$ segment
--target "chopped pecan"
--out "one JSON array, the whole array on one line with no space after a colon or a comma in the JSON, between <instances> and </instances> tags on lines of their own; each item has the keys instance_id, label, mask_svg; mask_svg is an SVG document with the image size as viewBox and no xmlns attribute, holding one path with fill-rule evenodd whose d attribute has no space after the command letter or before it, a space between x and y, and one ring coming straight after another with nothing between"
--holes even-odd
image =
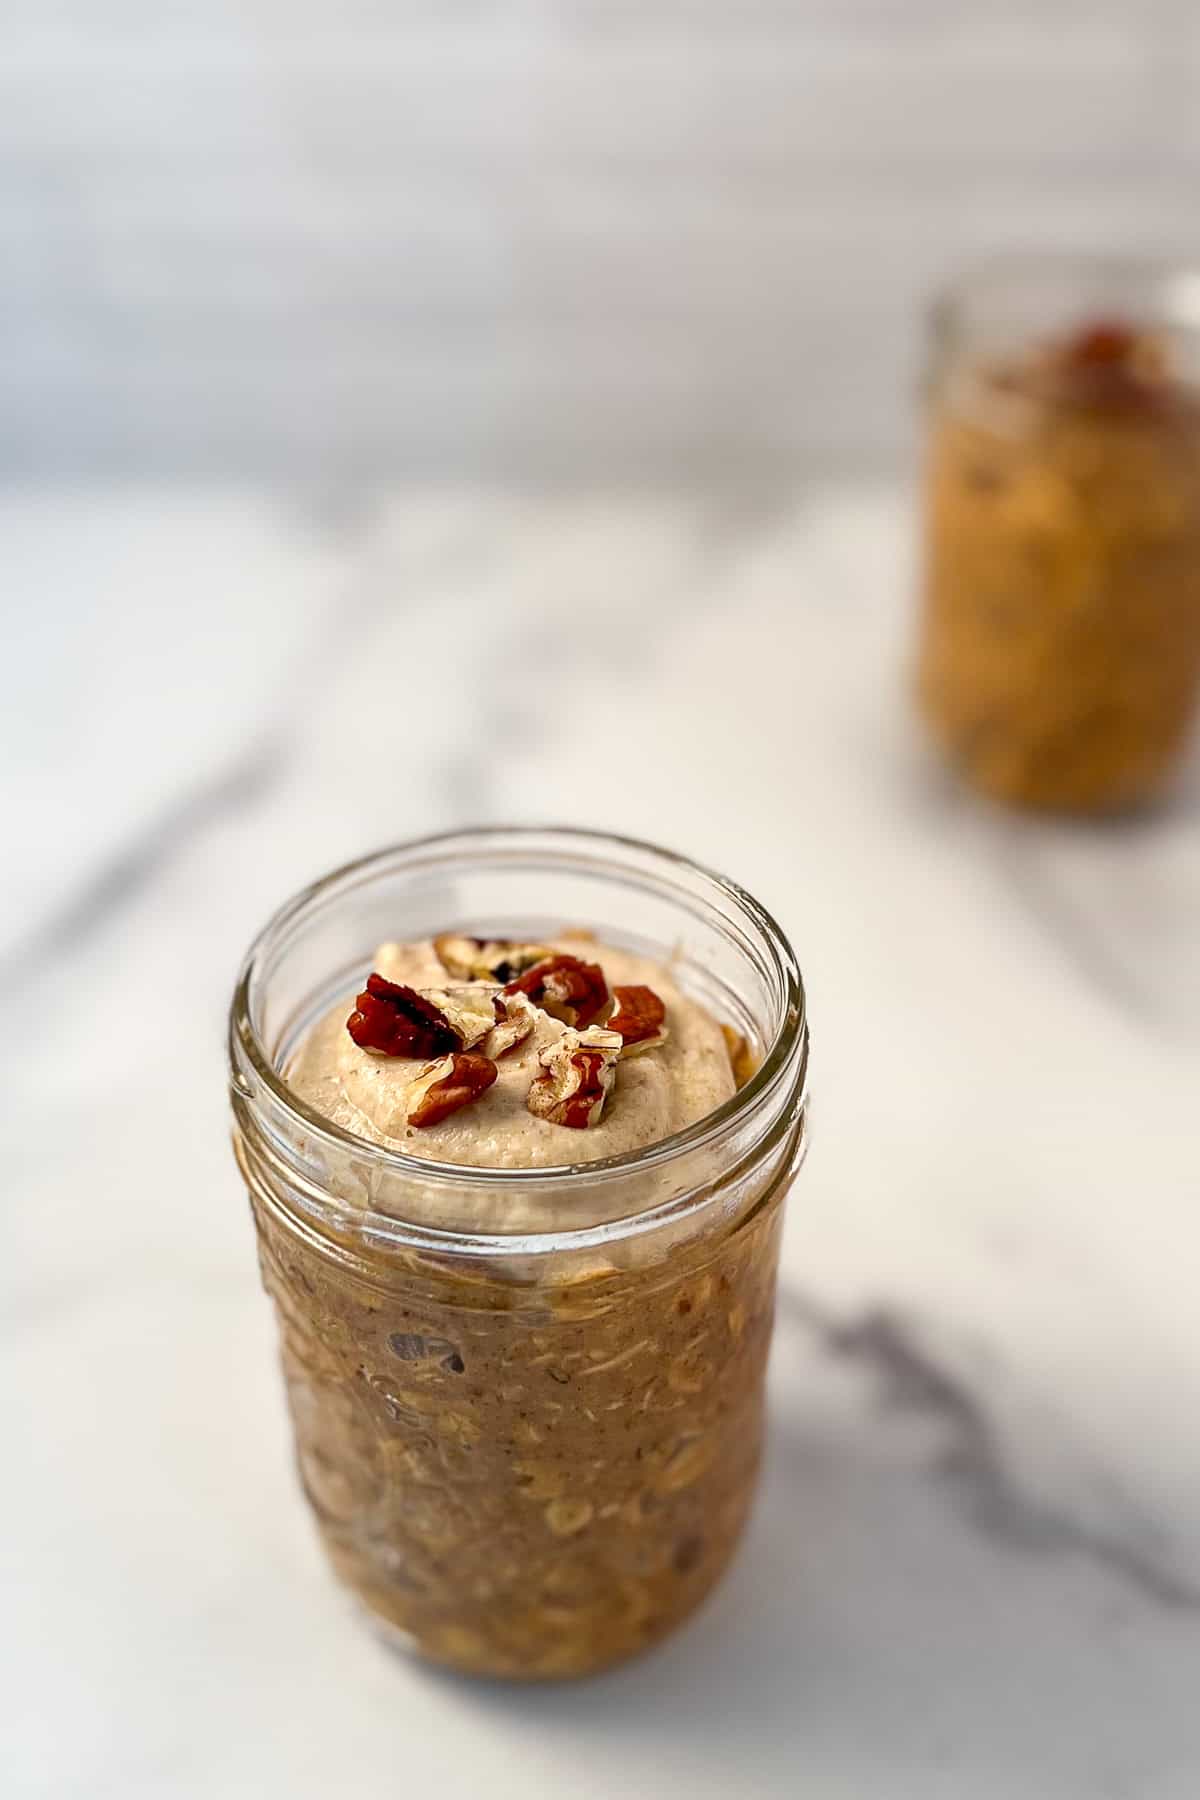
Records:
<instances>
[{"instance_id":1,"label":"chopped pecan","mask_svg":"<svg viewBox=\"0 0 1200 1800\"><path fill-rule=\"evenodd\" d=\"M569 1028L539 1055L541 1071L532 1081L525 1104L533 1115L575 1130L597 1125L614 1080L622 1042L618 1034L596 1026L582 1032Z\"/></svg>"},{"instance_id":2,"label":"chopped pecan","mask_svg":"<svg viewBox=\"0 0 1200 1800\"><path fill-rule=\"evenodd\" d=\"M659 1047L666 1041L665 1006L660 997L649 987L641 985L615 986L613 990L614 1009L605 1022L605 1029L618 1033L623 1041L623 1055L634 1055Z\"/></svg>"},{"instance_id":3,"label":"chopped pecan","mask_svg":"<svg viewBox=\"0 0 1200 1800\"><path fill-rule=\"evenodd\" d=\"M356 1009L347 1020L347 1028L354 1042L366 1050L389 1056L423 1059L449 1054L463 1049L462 1037L438 1007L410 987L390 982L375 971L368 976L366 987L356 998Z\"/></svg>"},{"instance_id":4,"label":"chopped pecan","mask_svg":"<svg viewBox=\"0 0 1200 1800\"><path fill-rule=\"evenodd\" d=\"M462 979L485 979L503 983L510 981L551 954L546 946L505 940L489 940L455 934L442 934L434 939L434 950L450 975Z\"/></svg>"},{"instance_id":5,"label":"chopped pecan","mask_svg":"<svg viewBox=\"0 0 1200 1800\"><path fill-rule=\"evenodd\" d=\"M567 953L555 953L505 985L504 994L525 993L533 1003L564 1023L581 1031L588 1028L607 1004L609 997L606 981L600 967Z\"/></svg>"},{"instance_id":6,"label":"chopped pecan","mask_svg":"<svg viewBox=\"0 0 1200 1800\"><path fill-rule=\"evenodd\" d=\"M494 1025L484 1044L484 1053L496 1060L525 1042L533 1030L537 1019L537 1010L525 994L521 993L494 995Z\"/></svg>"},{"instance_id":7,"label":"chopped pecan","mask_svg":"<svg viewBox=\"0 0 1200 1800\"><path fill-rule=\"evenodd\" d=\"M1108 366L1127 363L1131 360L1138 346L1138 333L1124 320L1100 318L1091 321L1078 329L1067 341L1064 352L1066 360L1077 366Z\"/></svg>"},{"instance_id":8,"label":"chopped pecan","mask_svg":"<svg viewBox=\"0 0 1200 1800\"><path fill-rule=\"evenodd\" d=\"M495 1082L498 1072L496 1065L489 1057L472 1053L448 1055L430 1067L410 1086L407 1123L415 1128L426 1128L436 1124L476 1099Z\"/></svg>"},{"instance_id":9,"label":"chopped pecan","mask_svg":"<svg viewBox=\"0 0 1200 1800\"><path fill-rule=\"evenodd\" d=\"M496 1022L495 986L478 983L454 988L422 990L422 998L435 1005L459 1035L462 1049L471 1050L492 1030Z\"/></svg>"},{"instance_id":10,"label":"chopped pecan","mask_svg":"<svg viewBox=\"0 0 1200 1800\"><path fill-rule=\"evenodd\" d=\"M473 972L473 963L481 944L481 940L454 934L441 934L433 938L433 949L449 975L459 979L471 979Z\"/></svg>"},{"instance_id":11,"label":"chopped pecan","mask_svg":"<svg viewBox=\"0 0 1200 1800\"><path fill-rule=\"evenodd\" d=\"M1060 396L1071 404L1125 412L1154 412L1163 406L1170 396L1164 347L1160 341L1120 319L1096 319L1078 329L1059 346L1057 376Z\"/></svg>"}]
</instances>

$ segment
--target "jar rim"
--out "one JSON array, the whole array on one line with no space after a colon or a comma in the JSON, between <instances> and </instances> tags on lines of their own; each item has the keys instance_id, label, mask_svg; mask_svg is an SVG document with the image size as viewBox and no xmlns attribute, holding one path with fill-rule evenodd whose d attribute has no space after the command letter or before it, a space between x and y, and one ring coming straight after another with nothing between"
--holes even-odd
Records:
<instances>
[{"instance_id":1,"label":"jar rim","mask_svg":"<svg viewBox=\"0 0 1200 1800\"><path fill-rule=\"evenodd\" d=\"M255 1098L240 1076L242 1058L277 1107L309 1136L394 1177L417 1179L427 1191L523 1190L532 1193L617 1179L662 1168L704 1149L762 1108L792 1073L800 1111L806 1098L808 1042L805 988L795 952L773 915L745 889L722 873L648 841L614 833L561 826L489 825L427 835L381 848L348 862L304 887L279 906L252 940L239 970L229 1016L229 1054L233 1086L246 1099ZM593 1161L532 1168L495 1168L433 1161L359 1137L319 1113L296 1093L277 1067L253 1020L252 989L264 959L281 935L321 901L399 856L436 859L502 845L527 854L539 849L604 863L620 873L620 856L652 858L662 872L698 877L733 905L761 936L780 992L779 1020L759 1065L747 1082L712 1112L651 1145ZM676 1213L678 1198L627 1217L581 1228L515 1235L470 1236L480 1250L582 1245ZM466 1233L436 1228L356 1205L354 1212L361 1225L389 1236L463 1245Z\"/></svg>"},{"instance_id":2,"label":"jar rim","mask_svg":"<svg viewBox=\"0 0 1200 1800\"><path fill-rule=\"evenodd\" d=\"M1087 281L1116 293L1139 293L1144 307L1160 325L1200 334L1200 258L1193 256L1093 250L1041 250L1032 248L1003 252L965 264L937 285L928 306L934 334L946 336L969 322L972 308L1003 297L1026 300L1051 292L1054 282Z\"/></svg>"}]
</instances>

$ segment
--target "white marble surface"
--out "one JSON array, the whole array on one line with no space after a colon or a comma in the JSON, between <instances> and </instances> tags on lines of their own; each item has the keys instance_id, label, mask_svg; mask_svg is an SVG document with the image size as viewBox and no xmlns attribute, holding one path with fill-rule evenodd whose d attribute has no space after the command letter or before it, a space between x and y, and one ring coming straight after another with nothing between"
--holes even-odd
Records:
<instances>
[{"instance_id":1,"label":"white marble surface","mask_svg":"<svg viewBox=\"0 0 1200 1800\"><path fill-rule=\"evenodd\" d=\"M905 497L883 490L814 487L799 493L575 496L415 490L346 506L231 493L10 494L0 499L9 653L2 666L7 858L0 901L7 1190L0 1348L5 1421L0 1792L58 1800L359 1795L771 1796L773 1800L1192 1800L1200 1780L1200 1236L1196 1101L1200 1062L1200 811L1194 779L1158 819L1119 831L1033 827L969 807L924 754L900 691L909 581ZM221 1024L243 942L279 897L324 867L382 841L464 822L506 817L596 823L657 837L736 872L790 927L808 974L814 1029L815 1146L793 1198L772 1386L773 1446L761 1507L735 1572L693 1627L641 1665L577 1689L517 1692L472 1686L394 1662L360 1631L323 1568L292 1476L269 1318L226 1137Z\"/></svg>"}]
</instances>

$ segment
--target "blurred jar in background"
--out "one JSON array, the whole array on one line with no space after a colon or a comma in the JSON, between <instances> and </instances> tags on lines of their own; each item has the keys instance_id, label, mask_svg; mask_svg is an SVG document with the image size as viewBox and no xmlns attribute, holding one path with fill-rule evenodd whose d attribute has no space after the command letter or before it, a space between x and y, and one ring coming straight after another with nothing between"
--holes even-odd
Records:
<instances>
[{"instance_id":1,"label":"blurred jar in background","mask_svg":"<svg viewBox=\"0 0 1200 1800\"><path fill-rule=\"evenodd\" d=\"M1008 803L1040 809L1098 813L1132 807L1156 793L1183 749L1200 680L1200 272L1076 258L1009 265L969 277L942 296L933 311L925 507L924 586L918 678L921 707L956 763L977 788Z\"/></svg>"}]
</instances>

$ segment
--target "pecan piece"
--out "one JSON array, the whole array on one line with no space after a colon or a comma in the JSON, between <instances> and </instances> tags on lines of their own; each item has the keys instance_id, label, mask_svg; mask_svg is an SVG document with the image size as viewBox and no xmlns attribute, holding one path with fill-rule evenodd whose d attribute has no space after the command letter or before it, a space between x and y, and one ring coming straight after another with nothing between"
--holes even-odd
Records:
<instances>
[{"instance_id":1,"label":"pecan piece","mask_svg":"<svg viewBox=\"0 0 1200 1800\"><path fill-rule=\"evenodd\" d=\"M605 1029L618 1033L623 1041L623 1055L634 1055L659 1047L666 1041L665 1006L660 997L649 987L641 985L615 986L613 990L614 1009L605 1022Z\"/></svg>"},{"instance_id":2,"label":"pecan piece","mask_svg":"<svg viewBox=\"0 0 1200 1800\"><path fill-rule=\"evenodd\" d=\"M496 1060L525 1042L533 1030L537 1019L537 1010L524 993L509 994L505 993L493 997L495 1022L484 1044L484 1053Z\"/></svg>"},{"instance_id":3,"label":"pecan piece","mask_svg":"<svg viewBox=\"0 0 1200 1800\"><path fill-rule=\"evenodd\" d=\"M449 1054L463 1049L462 1038L440 1009L410 987L390 982L375 971L368 976L365 990L356 997L356 1009L347 1020L347 1028L354 1042L366 1050L388 1056L424 1059Z\"/></svg>"},{"instance_id":4,"label":"pecan piece","mask_svg":"<svg viewBox=\"0 0 1200 1800\"><path fill-rule=\"evenodd\" d=\"M540 962L504 987L504 994L524 993L533 1003L564 1023L581 1031L588 1028L607 1004L609 997L606 981L600 967L568 953L557 953Z\"/></svg>"},{"instance_id":5,"label":"pecan piece","mask_svg":"<svg viewBox=\"0 0 1200 1800\"><path fill-rule=\"evenodd\" d=\"M484 979L503 983L510 981L552 954L546 946L505 940L489 940L455 934L442 934L434 939L434 950L449 974L462 980Z\"/></svg>"},{"instance_id":6,"label":"pecan piece","mask_svg":"<svg viewBox=\"0 0 1200 1800\"><path fill-rule=\"evenodd\" d=\"M1060 396L1070 404L1129 412L1154 412L1170 399L1163 344L1124 320L1099 318L1082 326L1059 346L1055 372Z\"/></svg>"},{"instance_id":7,"label":"pecan piece","mask_svg":"<svg viewBox=\"0 0 1200 1800\"><path fill-rule=\"evenodd\" d=\"M533 1115L575 1130L597 1125L614 1080L622 1041L617 1033L595 1026L582 1032L569 1028L538 1056L542 1071L533 1078L527 1097L526 1106Z\"/></svg>"},{"instance_id":8,"label":"pecan piece","mask_svg":"<svg viewBox=\"0 0 1200 1800\"><path fill-rule=\"evenodd\" d=\"M1065 360L1078 367L1109 366L1128 363L1133 357L1138 346L1138 335L1130 324L1117 318L1097 318L1080 327L1065 345Z\"/></svg>"},{"instance_id":9,"label":"pecan piece","mask_svg":"<svg viewBox=\"0 0 1200 1800\"><path fill-rule=\"evenodd\" d=\"M421 989L421 997L436 1007L461 1038L461 1049L472 1050L492 1029L496 1022L495 986L480 983L447 989Z\"/></svg>"},{"instance_id":10,"label":"pecan piece","mask_svg":"<svg viewBox=\"0 0 1200 1800\"><path fill-rule=\"evenodd\" d=\"M496 1065L489 1057L472 1053L449 1055L435 1063L414 1082L409 1091L408 1126L426 1128L436 1124L475 1100L493 1084L499 1074Z\"/></svg>"}]
</instances>

